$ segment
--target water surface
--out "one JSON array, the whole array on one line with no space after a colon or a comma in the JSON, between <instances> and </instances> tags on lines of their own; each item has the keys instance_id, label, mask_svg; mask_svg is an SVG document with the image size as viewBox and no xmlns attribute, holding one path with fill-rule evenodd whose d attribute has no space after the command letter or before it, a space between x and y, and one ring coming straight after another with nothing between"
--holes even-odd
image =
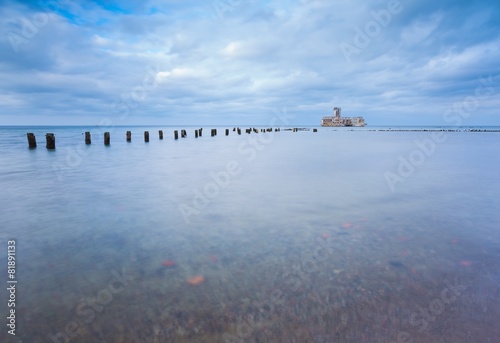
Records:
<instances>
[{"instance_id":1,"label":"water surface","mask_svg":"<svg viewBox=\"0 0 500 343\"><path fill-rule=\"evenodd\" d=\"M399 342L472 342L494 342L500 333L496 322L500 314L499 195L500 133L447 132L442 143L432 143L431 132L389 132L320 128L316 134L311 131L260 133L224 136L222 127L216 137L210 137L210 127L204 128L203 137L194 139L194 127L187 128L188 138L173 140L173 127L116 127L111 130L111 146L104 146L100 128L84 127L0 127L1 240L16 239L17 253L17 334L15 342ZM56 133L56 151L44 149L46 132ZM25 132L34 132L38 141L37 149L28 149ZM83 132L92 131L92 145L85 146ZM187 281L198 274L205 280L196 286ZM132 130L132 143L125 142L125 131ZM150 143L143 142L143 131L150 130ZM158 140L157 130L164 129L165 140ZM1 275L7 275L7 267L3 262ZM173 261L175 266L165 266L164 261ZM4 288L1 299L8 299Z\"/></svg>"}]
</instances>

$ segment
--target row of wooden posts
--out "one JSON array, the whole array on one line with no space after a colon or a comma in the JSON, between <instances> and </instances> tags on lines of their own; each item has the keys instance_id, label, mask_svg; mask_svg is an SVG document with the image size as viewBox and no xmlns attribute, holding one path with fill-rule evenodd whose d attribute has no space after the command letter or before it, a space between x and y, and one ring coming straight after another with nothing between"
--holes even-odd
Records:
<instances>
[{"instance_id":1,"label":"row of wooden posts","mask_svg":"<svg viewBox=\"0 0 500 343\"><path fill-rule=\"evenodd\" d=\"M46 133L46 149L55 149L55 135L52 133ZM36 138L34 133L27 133L29 148L37 148ZM110 145L110 132L104 132L104 145ZM85 132L85 144L91 144L91 132ZM203 128L199 128L201 129L195 130L195 138L202 137L203 132ZM258 133L259 129L255 128L249 128L244 131L248 134L253 132ZM131 143L131 138L132 134L131 131L126 131L126 141ZM149 143L149 131L144 131L144 141ZM186 130L180 130L181 138L186 138L187 134ZM271 132L274 130L271 127L266 129L260 129L260 133L261 132ZM179 131L175 129L174 134L174 138L176 141L179 137ZM213 137L217 135L217 129L211 129L211 136ZM240 128L233 128L233 132L237 132L240 136L242 132ZM163 130L159 130L159 139L163 141ZM225 128L225 135L228 136L230 130ZM282 130L279 128L275 128L274 131L278 132ZM296 132L300 130L297 128L293 128L292 131ZM313 132L317 132L317 129L313 129Z\"/></svg>"}]
</instances>

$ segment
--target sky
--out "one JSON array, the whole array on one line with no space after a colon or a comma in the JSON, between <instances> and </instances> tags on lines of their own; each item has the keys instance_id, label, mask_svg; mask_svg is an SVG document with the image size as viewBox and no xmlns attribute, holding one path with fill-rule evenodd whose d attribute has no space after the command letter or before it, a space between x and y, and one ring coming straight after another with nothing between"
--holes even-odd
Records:
<instances>
[{"instance_id":1,"label":"sky","mask_svg":"<svg viewBox=\"0 0 500 343\"><path fill-rule=\"evenodd\" d=\"M500 125L500 2L484 0L392 0L386 1L338 0L208 0L76 1L62 0L18 1L0 0L0 125L270 125L278 113L287 113L290 125L318 125L323 116L332 114L333 107L342 107L342 116L363 116L369 125Z\"/></svg>"}]
</instances>

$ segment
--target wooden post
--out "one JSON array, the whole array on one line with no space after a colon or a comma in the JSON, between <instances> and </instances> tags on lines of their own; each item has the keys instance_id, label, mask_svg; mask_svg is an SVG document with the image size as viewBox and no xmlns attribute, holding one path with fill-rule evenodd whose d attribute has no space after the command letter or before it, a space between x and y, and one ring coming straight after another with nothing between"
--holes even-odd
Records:
<instances>
[{"instance_id":1,"label":"wooden post","mask_svg":"<svg viewBox=\"0 0 500 343\"><path fill-rule=\"evenodd\" d=\"M199 131L199 135L201 138L202 134L202 130L204 129L200 128Z\"/></svg>"},{"instance_id":2,"label":"wooden post","mask_svg":"<svg viewBox=\"0 0 500 343\"><path fill-rule=\"evenodd\" d=\"M104 144L106 145L110 145L110 132L105 132L104 135Z\"/></svg>"},{"instance_id":3,"label":"wooden post","mask_svg":"<svg viewBox=\"0 0 500 343\"><path fill-rule=\"evenodd\" d=\"M228 136L229 134L229 129L226 129L225 131L225 135Z\"/></svg>"},{"instance_id":4,"label":"wooden post","mask_svg":"<svg viewBox=\"0 0 500 343\"><path fill-rule=\"evenodd\" d=\"M241 129L239 128L237 128L237 131L238 135L241 135Z\"/></svg>"},{"instance_id":5,"label":"wooden post","mask_svg":"<svg viewBox=\"0 0 500 343\"><path fill-rule=\"evenodd\" d=\"M47 133L46 136L46 148L51 150L54 149L55 149L55 137L53 133Z\"/></svg>"},{"instance_id":6,"label":"wooden post","mask_svg":"<svg viewBox=\"0 0 500 343\"><path fill-rule=\"evenodd\" d=\"M161 130L159 130L159 139L162 140L163 140L163 131Z\"/></svg>"},{"instance_id":7,"label":"wooden post","mask_svg":"<svg viewBox=\"0 0 500 343\"><path fill-rule=\"evenodd\" d=\"M319 131L315 128L314 127L313 132L317 132Z\"/></svg>"},{"instance_id":8,"label":"wooden post","mask_svg":"<svg viewBox=\"0 0 500 343\"><path fill-rule=\"evenodd\" d=\"M235 126L234 128L233 126L233 132L237 131L236 130Z\"/></svg>"},{"instance_id":9,"label":"wooden post","mask_svg":"<svg viewBox=\"0 0 500 343\"><path fill-rule=\"evenodd\" d=\"M85 144L91 144L91 133L89 132L85 132Z\"/></svg>"},{"instance_id":10,"label":"wooden post","mask_svg":"<svg viewBox=\"0 0 500 343\"><path fill-rule=\"evenodd\" d=\"M199 133L198 135L198 130L195 130L195 138L199 138L198 137Z\"/></svg>"},{"instance_id":11,"label":"wooden post","mask_svg":"<svg viewBox=\"0 0 500 343\"><path fill-rule=\"evenodd\" d=\"M144 140L145 142L149 142L149 133L150 132L146 131L144 133Z\"/></svg>"},{"instance_id":12,"label":"wooden post","mask_svg":"<svg viewBox=\"0 0 500 343\"><path fill-rule=\"evenodd\" d=\"M187 133L186 130L181 130L181 138L186 138L187 137Z\"/></svg>"},{"instance_id":13,"label":"wooden post","mask_svg":"<svg viewBox=\"0 0 500 343\"><path fill-rule=\"evenodd\" d=\"M177 140L178 138L178 132L176 129L174 132L174 139Z\"/></svg>"},{"instance_id":14,"label":"wooden post","mask_svg":"<svg viewBox=\"0 0 500 343\"><path fill-rule=\"evenodd\" d=\"M27 137L29 145L29 148L36 148L37 146L36 142L36 138L34 134L35 133L27 133Z\"/></svg>"},{"instance_id":15,"label":"wooden post","mask_svg":"<svg viewBox=\"0 0 500 343\"><path fill-rule=\"evenodd\" d=\"M131 131L127 131L126 134L126 140L127 142L131 142Z\"/></svg>"}]
</instances>

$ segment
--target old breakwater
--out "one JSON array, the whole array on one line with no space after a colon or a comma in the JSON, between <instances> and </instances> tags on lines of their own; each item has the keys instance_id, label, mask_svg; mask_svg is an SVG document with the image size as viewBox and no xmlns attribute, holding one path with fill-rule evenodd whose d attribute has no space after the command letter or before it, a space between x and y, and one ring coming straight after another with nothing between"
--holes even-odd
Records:
<instances>
[{"instance_id":1,"label":"old breakwater","mask_svg":"<svg viewBox=\"0 0 500 343\"><path fill-rule=\"evenodd\" d=\"M379 128L359 130L354 128L349 130L345 128L341 129L333 129L329 128L328 131L345 131L386 132L468 132L472 133L489 132L500 132L500 129L460 128ZM318 132L318 128L301 128L297 127L291 128L259 128L252 127L244 129L245 134L252 134L287 131L292 132L307 131ZM46 149L52 150L56 148L56 138L54 133L45 133ZM31 149L37 148L37 141L34 132L27 132L28 147ZM174 130L171 133L175 141L181 138L188 138L188 133L186 129ZM89 130L81 134L84 135L84 141L86 145L92 144L92 134ZM111 145L111 132L103 132L103 143L107 146ZM203 128L194 129L194 138L198 138L203 136ZM126 131L124 139L128 142L132 142L132 131ZM243 131L240 127L233 127L232 132L237 135L241 135ZM146 130L144 133L144 142L148 143L150 140L150 132ZM164 140L164 130L158 130L158 140ZM212 128L209 135L214 138L218 134L217 129ZM224 135L229 136L231 131L229 128L224 128Z\"/></svg>"},{"instance_id":2,"label":"old breakwater","mask_svg":"<svg viewBox=\"0 0 500 343\"><path fill-rule=\"evenodd\" d=\"M245 129L245 134L259 133L280 132L283 128L257 128L254 127ZM56 137L54 133L46 133L45 137L47 149L52 150L56 148ZM32 131L27 133L28 147L31 149L37 148L37 140L35 135ZM179 140L179 138L188 138L188 134L187 130L183 129L181 130L173 130L171 133L174 140ZM92 134L89 130L81 134L84 136L84 142L87 146L92 144ZM111 145L111 132L103 132L103 143L107 146ZM308 131L317 132L317 129L303 128L287 128L282 130L295 132L302 131ZM203 128L194 130L193 138L198 138L203 136ZM132 131L126 131L124 139L128 142L132 142ZM150 131L145 130L143 139L145 143L149 143L150 139ZM237 135L241 135L243 130L239 127L235 127L231 130ZM164 140L164 130L158 130L158 140ZM210 132L210 137L215 137L218 133L217 129L213 128ZM224 131L225 136L230 136L230 129L227 127Z\"/></svg>"}]
</instances>

